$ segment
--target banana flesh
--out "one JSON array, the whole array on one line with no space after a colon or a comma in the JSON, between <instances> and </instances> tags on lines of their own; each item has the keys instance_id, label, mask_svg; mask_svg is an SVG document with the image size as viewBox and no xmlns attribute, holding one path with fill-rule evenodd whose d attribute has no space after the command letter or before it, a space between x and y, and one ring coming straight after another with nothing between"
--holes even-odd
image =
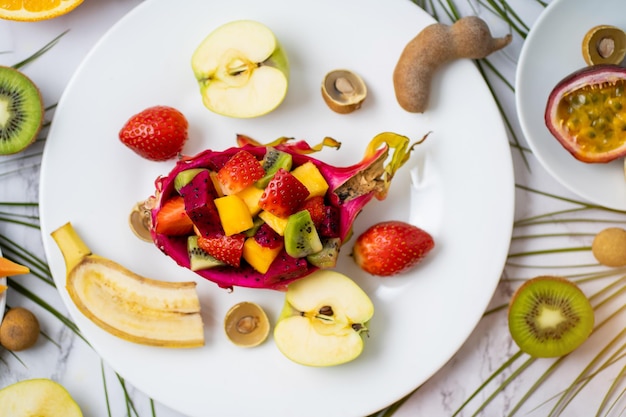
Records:
<instances>
[{"instance_id":1,"label":"banana flesh","mask_svg":"<svg viewBox=\"0 0 626 417\"><path fill-rule=\"evenodd\" d=\"M195 282L166 282L143 277L106 258L92 253L76 232L70 222L50 233L63 254L67 272L66 287L70 297L80 312L103 329L116 336L132 342L154 346L184 348L204 346L204 330Z\"/></svg>"}]
</instances>

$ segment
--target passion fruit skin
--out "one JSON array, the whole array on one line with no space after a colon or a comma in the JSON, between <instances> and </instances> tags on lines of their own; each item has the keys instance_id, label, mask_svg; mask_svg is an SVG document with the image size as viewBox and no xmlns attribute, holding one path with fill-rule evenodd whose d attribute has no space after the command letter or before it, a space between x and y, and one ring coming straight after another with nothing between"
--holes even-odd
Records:
<instances>
[{"instance_id":1,"label":"passion fruit skin","mask_svg":"<svg viewBox=\"0 0 626 417\"><path fill-rule=\"evenodd\" d=\"M626 152L626 68L611 64L601 64L582 68L564 77L554 88L549 95L544 116L546 125L550 132L569 153L578 160L587 163L606 163L625 156Z\"/></svg>"}]
</instances>

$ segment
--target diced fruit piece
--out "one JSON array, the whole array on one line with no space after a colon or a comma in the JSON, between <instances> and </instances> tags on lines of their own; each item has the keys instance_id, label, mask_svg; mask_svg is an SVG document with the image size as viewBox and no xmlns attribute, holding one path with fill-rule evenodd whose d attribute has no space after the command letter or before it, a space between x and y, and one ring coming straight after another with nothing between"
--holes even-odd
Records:
<instances>
[{"instance_id":1,"label":"diced fruit piece","mask_svg":"<svg viewBox=\"0 0 626 417\"><path fill-rule=\"evenodd\" d=\"M132 342L156 346L181 348L198 347L204 345L204 332L199 300L195 282L168 282L142 277L106 258L93 254L76 232L71 223L67 223L51 233L65 260L67 275L66 286L69 296L80 312L97 325L111 334Z\"/></svg>"},{"instance_id":2,"label":"diced fruit piece","mask_svg":"<svg viewBox=\"0 0 626 417\"><path fill-rule=\"evenodd\" d=\"M263 193L263 189L258 188L254 185L250 185L241 191L235 194L244 201L246 205L247 205L251 215L255 216L259 213L261 209L259 205L259 201Z\"/></svg>"},{"instance_id":3,"label":"diced fruit piece","mask_svg":"<svg viewBox=\"0 0 626 417\"><path fill-rule=\"evenodd\" d=\"M246 238L244 234L238 234L229 236L217 234L205 237L203 236L198 237L198 246L206 252L217 259L227 264L236 268L240 266L243 253L243 248Z\"/></svg>"},{"instance_id":4,"label":"diced fruit piece","mask_svg":"<svg viewBox=\"0 0 626 417\"><path fill-rule=\"evenodd\" d=\"M246 118L261 116L274 110L285 98L288 87L289 67L287 58L277 39L271 30L259 22L248 20L239 20L224 24L209 34L196 49L193 54L191 64L195 76L198 81L204 105L213 112L231 117Z\"/></svg>"},{"instance_id":5,"label":"diced fruit piece","mask_svg":"<svg viewBox=\"0 0 626 417\"><path fill-rule=\"evenodd\" d=\"M2 406L2 415L14 417L40 416L45 417L83 417L83 414L78 405L67 390L60 384L50 379L42 378L34 378L20 381L7 386L0 390L0 403Z\"/></svg>"},{"instance_id":6,"label":"diced fruit piece","mask_svg":"<svg viewBox=\"0 0 626 417\"><path fill-rule=\"evenodd\" d=\"M278 245L273 247L260 245L255 238L249 238L244 242L243 253L243 257L254 269L263 274L267 272L270 266L282 250L283 246L282 242Z\"/></svg>"},{"instance_id":7,"label":"diced fruit piece","mask_svg":"<svg viewBox=\"0 0 626 417\"><path fill-rule=\"evenodd\" d=\"M193 235L188 237L188 241L187 245L189 258L190 262L190 268L192 271L196 271L225 265L225 263L215 258L198 246L198 236Z\"/></svg>"},{"instance_id":8,"label":"diced fruit piece","mask_svg":"<svg viewBox=\"0 0 626 417\"><path fill-rule=\"evenodd\" d=\"M185 210L200 235L207 235L222 232L219 213L214 201L216 193L210 178L209 170L205 170L196 174L186 185L181 188L180 193L184 200L185 204Z\"/></svg>"},{"instance_id":9,"label":"diced fruit piece","mask_svg":"<svg viewBox=\"0 0 626 417\"><path fill-rule=\"evenodd\" d=\"M341 245L341 242L339 238L322 239L323 248L318 252L311 254L306 257L307 261L319 268L324 269L334 268L336 266Z\"/></svg>"},{"instance_id":10,"label":"diced fruit piece","mask_svg":"<svg viewBox=\"0 0 626 417\"><path fill-rule=\"evenodd\" d=\"M257 188L264 189L277 171L282 168L287 171L291 171L293 160L291 154L276 149L272 147L268 147L265 155L262 161L262 166L266 174L254 184Z\"/></svg>"},{"instance_id":11,"label":"diced fruit piece","mask_svg":"<svg viewBox=\"0 0 626 417\"><path fill-rule=\"evenodd\" d=\"M146 109L131 117L124 125L119 133L119 138L122 143L144 158L156 161L164 161L176 157L181 151L188 138L188 123L184 115L176 109L168 106L155 106Z\"/></svg>"},{"instance_id":12,"label":"diced fruit piece","mask_svg":"<svg viewBox=\"0 0 626 417\"><path fill-rule=\"evenodd\" d=\"M321 251L323 247L308 210L303 210L289 216L284 234L284 242L286 251L290 256L298 258L303 257Z\"/></svg>"},{"instance_id":13,"label":"diced fruit piece","mask_svg":"<svg viewBox=\"0 0 626 417\"><path fill-rule=\"evenodd\" d=\"M253 220L248 207L243 200L236 195L226 195L226 196L215 199L214 202L218 212L220 221L225 234L228 236L240 233L253 227Z\"/></svg>"},{"instance_id":14,"label":"diced fruit piece","mask_svg":"<svg viewBox=\"0 0 626 417\"><path fill-rule=\"evenodd\" d=\"M340 220L339 209L333 206L324 206L324 217L320 224L318 228L318 232L320 236L332 238L339 237L340 233Z\"/></svg>"},{"instance_id":15,"label":"diced fruit piece","mask_svg":"<svg viewBox=\"0 0 626 417\"><path fill-rule=\"evenodd\" d=\"M263 285L266 287L284 290L290 281L297 277L301 277L312 271L305 258L295 258L290 256L283 248L266 273L263 277Z\"/></svg>"},{"instance_id":16,"label":"diced fruit piece","mask_svg":"<svg viewBox=\"0 0 626 417\"><path fill-rule=\"evenodd\" d=\"M254 235L254 238L258 244L264 247L272 248L281 247L283 246L283 238L276 232L266 223L263 223Z\"/></svg>"},{"instance_id":17,"label":"diced fruit piece","mask_svg":"<svg viewBox=\"0 0 626 417\"><path fill-rule=\"evenodd\" d=\"M352 254L357 265L370 274L381 276L390 276L405 272L417 265L433 249L435 244L431 235L422 229L410 224L400 221L386 221L375 224L369 228L358 237L354 245Z\"/></svg>"},{"instance_id":18,"label":"diced fruit piece","mask_svg":"<svg viewBox=\"0 0 626 417\"><path fill-rule=\"evenodd\" d=\"M193 230L193 223L185 210L185 206L184 199L180 196L174 196L165 202L157 214L155 220L155 232L161 234L173 236L187 235Z\"/></svg>"},{"instance_id":19,"label":"diced fruit piece","mask_svg":"<svg viewBox=\"0 0 626 417\"><path fill-rule=\"evenodd\" d=\"M304 210L308 210L315 226L319 231L319 228L326 216L325 204L323 196L315 196L307 198L297 211Z\"/></svg>"},{"instance_id":20,"label":"diced fruit piece","mask_svg":"<svg viewBox=\"0 0 626 417\"><path fill-rule=\"evenodd\" d=\"M283 237L285 229L287 225L288 218L279 217L267 211L261 211L258 215L259 219L260 218L268 225L278 234Z\"/></svg>"},{"instance_id":21,"label":"diced fruit piece","mask_svg":"<svg viewBox=\"0 0 626 417\"><path fill-rule=\"evenodd\" d=\"M220 197L224 196L224 193L222 189L222 186L218 178L218 172L214 171L210 171L210 177L213 183L213 185L216 191L217 196Z\"/></svg>"},{"instance_id":22,"label":"diced fruit piece","mask_svg":"<svg viewBox=\"0 0 626 417\"><path fill-rule=\"evenodd\" d=\"M269 212L279 217L285 218L294 213L308 196L309 192L303 184L289 172L280 167L265 189L263 194L259 202L259 206L264 210Z\"/></svg>"},{"instance_id":23,"label":"diced fruit piece","mask_svg":"<svg viewBox=\"0 0 626 417\"><path fill-rule=\"evenodd\" d=\"M179 172L176 176L174 180L174 187L178 192L194 178L198 174L201 172L206 171L208 172L208 170L203 168L193 168L195 169L190 169Z\"/></svg>"},{"instance_id":24,"label":"diced fruit piece","mask_svg":"<svg viewBox=\"0 0 626 417\"><path fill-rule=\"evenodd\" d=\"M257 217L253 217L253 226L243 232L246 237L251 237L255 235L260 227L266 223L260 217L256 216Z\"/></svg>"},{"instance_id":25,"label":"diced fruit piece","mask_svg":"<svg viewBox=\"0 0 626 417\"><path fill-rule=\"evenodd\" d=\"M329 186L326 180L317 167L312 162L308 161L307 162L297 167L293 170L291 172L295 177L305 185L309 192L309 198L315 196L324 196L328 190Z\"/></svg>"},{"instance_id":26,"label":"diced fruit piece","mask_svg":"<svg viewBox=\"0 0 626 417\"><path fill-rule=\"evenodd\" d=\"M352 280L343 274L328 270L321 270L289 285L286 293L284 306L274 330L274 339L279 350L288 358L297 363L308 366L332 366L342 364L353 360L361 354L364 346L362 334L367 332L367 324L374 314L374 306L367 294Z\"/></svg>"},{"instance_id":27,"label":"diced fruit piece","mask_svg":"<svg viewBox=\"0 0 626 417\"><path fill-rule=\"evenodd\" d=\"M573 282L562 277L554 276L540 276L528 280L517 289L511 299L508 310L508 323L511 336L522 351L534 357L558 357L570 353L586 341L593 330L595 320L593 308L589 300L579 287Z\"/></svg>"},{"instance_id":28,"label":"diced fruit piece","mask_svg":"<svg viewBox=\"0 0 626 417\"><path fill-rule=\"evenodd\" d=\"M241 150L232 156L217 173L217 177L221 185L222 190L225 195L235 194L253 184L265 175L263 168L254 155L247 151Z\"/></svg>"}]
</instances>

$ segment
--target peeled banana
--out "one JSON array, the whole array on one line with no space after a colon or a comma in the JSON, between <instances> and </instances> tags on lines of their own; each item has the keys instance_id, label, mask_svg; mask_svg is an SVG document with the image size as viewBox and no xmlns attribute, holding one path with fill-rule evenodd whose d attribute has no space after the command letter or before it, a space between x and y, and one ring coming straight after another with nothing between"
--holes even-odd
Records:
<instances>
[{"instance_id":1,"label":"peeled banana","mask_svg":"<svg viewBox=\"0 0 626 417\"><path fill-rule=\"evenodd\" d=\"M77 233L70 222L50 233L63 255L67 271L66 288L70 297L80 312L103 329L116 336L132 342L154 346L183 348L204 346L204 332L199 300L195 282L168 282L151 279L140 276L109 259L93 254Z\"/></svg>"}]
</instances>

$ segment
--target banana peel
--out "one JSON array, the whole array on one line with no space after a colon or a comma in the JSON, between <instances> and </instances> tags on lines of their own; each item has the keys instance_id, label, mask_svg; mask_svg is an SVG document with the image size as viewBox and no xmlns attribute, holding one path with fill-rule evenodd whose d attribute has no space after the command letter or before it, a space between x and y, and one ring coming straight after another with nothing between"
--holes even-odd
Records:
<instances>
[{"instance_id":1,"label":"banana peel","mask_svg":"<svg viewBox=\"0 0 626 417\"><path fill-rule=\"evenodd\" d=\"M166 282L143 277L107 258L94 254L79 236L70 221L51 233L52 237L61 251L64 259L67 273L66 288L70 297L80 312L104 330L118 337L136 343L162 347L181 348L199 347L204 345L204 330L195 282Z\"/></svg>"}]
</instances>

